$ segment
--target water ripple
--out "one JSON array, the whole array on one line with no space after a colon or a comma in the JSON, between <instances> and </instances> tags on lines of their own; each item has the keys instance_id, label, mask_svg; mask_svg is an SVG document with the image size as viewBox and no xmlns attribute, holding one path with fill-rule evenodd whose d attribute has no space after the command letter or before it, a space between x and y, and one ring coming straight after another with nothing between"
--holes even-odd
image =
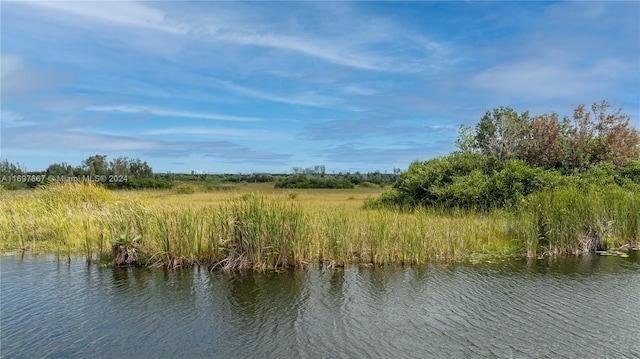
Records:
<instances>
[{"instance_id":1,"label":"water ripple","mask_svg":"<svg viewBox=\"0 0 640 359\"><path fill-rule=\"evenodd\" d=\"M50 357L257 357L354 358L385 357L420 358L472 357L601 358L640 357L640 259L636 255L629 258L591 257L536 261L515 260L504 263L444 266L328 269L319 268L281 273L211 273L203 267L170 271L164 269L102 268L86 265L83 261L57 262L51 257L0 257L1 357L14 358Z\"/></svg>"}]
</instances>

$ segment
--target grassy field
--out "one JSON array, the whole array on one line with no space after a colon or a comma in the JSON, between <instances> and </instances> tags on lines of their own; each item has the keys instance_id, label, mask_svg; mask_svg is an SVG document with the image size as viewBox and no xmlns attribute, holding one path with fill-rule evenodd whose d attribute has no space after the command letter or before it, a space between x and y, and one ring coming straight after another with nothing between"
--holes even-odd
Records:
<instances>
[{"instance_id":1,"label":"grassy field","mask_svg":"<svg viewBox=\"0 0 640 359\"><path fill-rule=\"evenodd\" d=\"M381 193L383 189L378 187L332 190L304 190L274 189L272 184L239 184L213 188L204 183L178 184L177 189L156 191L109 191L97 186L72 183L29 191L13 192L3 191L0 203L0 249L2 253L24 251L56 253L60 257L84 256L90 261L172 267L200 264L214 268L263 270L320 263L332 267L353 263L381 265L388 264L421 264L433 261L442 262L480 259L494 256L578 253L620 246L637 247L640 230L640 199L638 194L612 190L597 198L569 190L532 195L517 208L480 213L460 210L417 209L411 212L363 208L364 201Z\"/></svg>"}]
</instances>

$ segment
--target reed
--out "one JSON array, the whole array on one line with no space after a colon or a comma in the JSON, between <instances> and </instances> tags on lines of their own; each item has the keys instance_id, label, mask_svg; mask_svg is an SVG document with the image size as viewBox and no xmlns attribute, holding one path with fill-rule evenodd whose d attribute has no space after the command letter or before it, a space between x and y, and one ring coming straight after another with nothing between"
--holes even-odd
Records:
<instances>
[{"instance_id":1,"label":"reed","mask_svg":"<svg viewBox=\"0 0 640 359\"><path fill-rule=\"evenodd\" d=\"M4 197L0 202L0 251L24 250L55 252L59 257L81 255L101 263L126 262L141 265L174 267L199 264L215 269L243 269L262 270L304 266L314 262L330 267L344 266L351 263L420 265L431 261L448 262L495 255L525 255L534 256L584 252L638 243L640 230L640 203L638 193L615 188L593 190L570 188L533 194L514 207L484 212L456 209L418 208L410 212L387 209L364 209L361 204L377 189L331 190L327 191L301 190L297 196L290 196L288 190L278 191L256 185L229 194L220 192L181 194L169 191L133 192L109 192L96 185L71 183L58 185Z\"/></svg>"},{"instance_id":2,"label":"reed","mask_svg":"<svg viewBox=\"0 0 640 359\"><path fill-rule=\"evenodd\" d=\"M510 225L512 229L517 226L523 229L517 234L525 241L528 255L535 256L546 254L577 254L637 244L640 239L640 193L613 186L602 188L589 188L583 189L572 187L550 191L542 191L529 196L513 218Z\"/></svg>"}]
</instances>

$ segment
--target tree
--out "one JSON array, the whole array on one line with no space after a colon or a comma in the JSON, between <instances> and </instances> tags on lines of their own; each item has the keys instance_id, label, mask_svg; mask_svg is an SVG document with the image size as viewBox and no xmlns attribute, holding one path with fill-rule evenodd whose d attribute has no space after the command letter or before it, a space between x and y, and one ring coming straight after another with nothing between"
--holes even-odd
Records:
<instances>
[{"instance_id":1,"label":"tree","mask_svg":"<svg viewBox=\"0 0 640 359\"><path fill-rule=\"evenodd\" d=\"M629 124L630 116L622 113L622 109L614 107L605 100L592 104L590 113L583 104L574 107L574 126L568 130L564 148L564 166L583 170L594 164L604 161L612 162L618 167L624 166L631 160L637 157L640 150L639 145L639 132Z\"/></svg>"},{"instance_id":2,"label":"tree","mask_svg":"<svg viewBox=\"0 0 640 359\"><path fill-rule=\"evenodd\" d=\"M524 144L524 132L529 122L529 116L528 112L522 112L519 116L515 110L508 107L500 107L492 111L487 111L476 127L475 141L476 145L483 154L494 156L501 161L505 161L511 159L520 158Z\"/></svg>"},{"instance_id":3,"label":"tree","mask_svg":"<svg viewBox=\"0 0 640 359\"><path fill-rule=\"evenodd\" d=\"M464 153L471 152L475 152L478 148L478 144L476 140L476 133L472 127L463 124L459 126L458 137L455 142L456 142L456 146L460 151Z\"/></svg>"},{"instance_id":4,"label":"tree","mask_svg":"<svg viewBox=\"0 0 640 359\"><path fill-rule=\"evenodd\" d=\"M531 166L537 167L552 168L561 166L562 162L562 152L563 130L567 125L568 118L561 125L557 113L553 113L534 117L526 128L525 133L525 144L523 154L523 159Z\"/></svg>"},{"instance_id":5,"label":"tree","mask_svg":"<svg viewBox=\"0 0 640 359\"><path fill-rule=\"evenodd\" d=\"M117 175L126 176L130 175L130 162L128 158L126 157L119 157L109 162L109 172L112 174Z\"/></svg>"},{"instance_id":6,"label":"tree","mask_svg":"<svg viewBox=\"0 0 640 359\"><path fill-rule=\"evenodd\" d=\"M142 161L138 158L129 162L129 173L133 176L137 178L147 178L152 177L153 173L152 168L148 165L146 161Z\"/></svg>"},{"instance_id":7,"label":"tree","mask_svg":"<svg viewBox=\"0 0 640 359\"><path fill-rule=\"evenodd\" d=\"M59 176L74 176L74 174L73 167L65 162L61 162L63 163L58 163L49 165L46 171L47 176L48 175Z\"/></svg>"},{"instance_id":8,"label":"tree","mask_svg":"<svg viewBox=\"0 0 640 359\"><path fill-rule=\"evenodd\" d=\"M639 145L640 140L638 130L630 126L630 115L622 113L622 108L615 108L604 100L599 103L592 103L592 112L597 118L595 129L597 133L597 140L594 147L596 158L601 161L608 161L612 162L618 167L624 166L632 159L637 156L640 150Z\"/></svg>"},{"instance_id":9,"label":"tree","mask_svg":"<svg viewBox=\"0 0 640 359\"><path fill-rule=\"evenodd\" d=\"M8 176L12 175L16 175L24 173L25 171L20 165L19 163L16 164L10 163L7 159L0 161L0 175Z\"/></svg>"},{"instance_id":10,"label":"tree","mask_svg":"<svg viewBox=\"0 0 640 359\"><path fill-rule=\"evenodd\" d=\"M575 106L572 120L565 116L561 121L557 113L545 114L529 118L528 112L517 113L509 107L502 107L486 112L474 129L462 124L456 144L462 153L478 151L503 162L513 159L520 159L535 167L560 168L583 171L600 162L612 162L618 169L631 161L640 158L639 133L630 123L631 119L629 115L623 114L621 108L615 108L605 100L592 104L590 112L585 105Z\"/></svg>"},{"instance_id":11,"label":"tree","mask_svg":"<svg viewBox=\"0 0 640 359\"><path fill-rule=\"evenodd\" d=\"M86 172L88 174L92 176L99 175L103 175L107 174L107 168L106 155L95 155L89 157L83 161L83 168Z\"/></svg>"}]
</instances>

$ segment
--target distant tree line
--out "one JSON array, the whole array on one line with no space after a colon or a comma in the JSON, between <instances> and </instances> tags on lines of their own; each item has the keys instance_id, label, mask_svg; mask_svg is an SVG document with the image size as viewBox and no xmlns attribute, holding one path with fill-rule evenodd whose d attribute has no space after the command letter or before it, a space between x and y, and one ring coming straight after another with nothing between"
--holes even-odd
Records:
<instances>
[{"instance_id":1,"label":"distant tree line","mask_svg":"<svg viewBox=\"0 0 640 359\"><path fill-rule=\"evenodd\" d=\"M30 178L15 177L13 181L4 181L0 184L6 189L32 188L40 185L44 185L52 181L87 181L98 182L112 189L164 188L170 188L174 182L204 182L214 188L219 184L230 183L273 183L276 188L351 188L357 185L367 186L392 184L400 175L400 170L394 170L393 174L383 173L377 171L368 173L320 174L308 174L304 175L259 173L249 174L208 174L154 173L148 163L138 158L118 157L108 162L106 155L100 155L96 154L83 160L80 165L73 166L65 162L50 164L45 171L34 171L28 172L20 163L14 164L6 160L0 161L0 178L4 177L33 175L44 181L36 181Z\"/></svg>"},{"instance_id":2,"label":"distant tree line","mask_svg":"<svg viewBox=\"0 0 640 359\"><path fill-rule=\"evenodd\" d=\"M137 158L119 157L111 161L107 161L107 155L95 155L87 158L79 165L75 167L65 162L50 164L44 172L29 172L19 165L13 164L6 160L0 161L0 178L4 178L2 182L3 187L7 189L31 188L54 182L91 182L100 183L108 188L119 189L158 188L170 188L172 183L164 178L155 176L148 163Z\"/></svg>"},{"instance_id":3,"label":"distant tree line","mask_svg":"<svg viewBox=\"0 0 640 359\"><path fill-rule=\"evenodd\" d=\"M273 183L275 188L332 188L337 189L352 188L357 185L364 186L382 186L394 183L400 175L399 171L389 174L376 171L368 173L359 173L361 172L338 174L270 174L266 173L258 174L160 174L156 175L171 181L178 182L205 182L214 188L219 184L230 183Z\"/></svg>"},{"instance_id":4,"label":"distant tree line","mask_svg":"<svg viewBox=\"0 0 640 359\"><path fill-rule=\"evenodd\" d=\"M326 183L320 183L326 180L335 182L336 179L346 180L354 185L358 185L365 182L380 185L392 184L396 181L402 171L396 169L393 173L384 173L377 171L366 173L354 172L356 173L322 174L274 174L266 173L244 174L186 174L170 173L157 175L172 181L179 181L183 182L194 181L202 181L212 183L272 183L276 184L283 181L290 183L309 181L319 186L310 188L327 188Z\"/></svg>"}]
</instances>

